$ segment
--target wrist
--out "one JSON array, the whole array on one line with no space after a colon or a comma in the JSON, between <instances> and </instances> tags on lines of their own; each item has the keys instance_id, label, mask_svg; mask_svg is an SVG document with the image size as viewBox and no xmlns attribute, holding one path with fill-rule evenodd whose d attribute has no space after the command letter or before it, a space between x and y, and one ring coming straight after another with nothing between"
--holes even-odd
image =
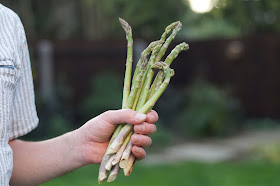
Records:
<instances>
[{"instance_id":1,"label":"wrist","mask_svg":"<svg viewBox=\"0 0 280 186\"><path fill-rule=\"evenodd\" d=\"M68 152L71 158L69 158L71 162L69 162L78 168L86 165L86 163L84 160L82 152L82 144L78 129L73 131L69 132L64 135L65 139L66 146L69 148L66 151L67 154Z\"/></svg>"}]
</instances>

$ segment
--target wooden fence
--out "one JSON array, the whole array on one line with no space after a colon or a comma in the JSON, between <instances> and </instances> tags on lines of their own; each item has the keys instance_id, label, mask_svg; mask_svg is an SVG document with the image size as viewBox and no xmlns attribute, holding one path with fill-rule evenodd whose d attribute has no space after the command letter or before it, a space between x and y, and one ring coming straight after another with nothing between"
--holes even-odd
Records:
<instances>
[{"instance_id":1,"label":"wooden fence","mask_svg":"<svg viewBox=\"0 0 280 186\"><path fill-rule=\"evenodd\" d=\"M189 84L197 77L202 77L216 84L223 86L229 86L234 90L234 94L241 102L247 116L258 117L267 117L280 118L280 75L279 71L280 67L280 37L273 35L258 35L243 38L199 41L194 41L188 42L190 46L190 50L181 54L172 66L176 71L176 75L172 81L176 88L180 89ZM54 48L54 69L56 78L61 75L65 76L66 83L73 89L72 105L78 104L81 99L87 94L90 80L96 73L107 70L115 71L123 77L126 54L126 42L100 42L74 41L51 41ZM36 61L37 56L36 47L38 42L30 42L30 48L36 53L32 58Z\"/></svg>"}]
</instances>

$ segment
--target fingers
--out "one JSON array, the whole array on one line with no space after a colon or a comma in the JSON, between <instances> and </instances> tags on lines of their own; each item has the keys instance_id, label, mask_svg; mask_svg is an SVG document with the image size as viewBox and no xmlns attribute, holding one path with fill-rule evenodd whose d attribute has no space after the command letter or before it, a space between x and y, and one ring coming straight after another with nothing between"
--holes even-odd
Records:
<instances>
[{"instance_id":1,"label":"fingers","mask_svg":"<svg viewBox=\"0 0 280 186\"><path fill-rule=\"evenodd\" d=\"M110 124L114 125L126 123L133 125L141 124L142 123L146 120L147 116L144 114L139 113L130 109L122 109L120 110L113 110L107 111L100 115L100 118L104 121Z\"/></svg>"},{"instance_id":2,"label":"fingers","mask_svg":"<svg viewBox=\"0 0 280 186\"><path fill-rule=\"evenodd\" d=\"M154 134L156 131L157 130L156 125L145 122L139 125L135 125L134 127L134 131L139 134L150 135Z\"/></svg>"},{"instance_id":3,"label":"fingers","mask_svg":"<svg viewBox=\"0 0 280 186\"><path fill-rule=\"evenodd\" d=\"M141 160L145 158L146 154L145 150L141 147L137 146L133 146L132 151L133 154L137 160Z\"/></svg>"},{"instance_id":4,"label":"fingers","mask_svg":"<svg viewBox=\"0 0 280 186\"><path fill-rule=\"evenodd\" d=\"M149 136L138 134L133 134L131 138L131 140L133 144L138 146L145 147L150 146L152 144L152 140Z\"/></svg>"},{"instance_id":5,"label":"fingers","mask_svg":"<svg viewBox=\"0 0 280 186\"><path fill-rule=\"evenodd\" d=\"M159 117L156 111L152 110L151 111L147 113L147 115L146 122L149 123L154 123L158 121Z\"/></svg>"}]
</instances>

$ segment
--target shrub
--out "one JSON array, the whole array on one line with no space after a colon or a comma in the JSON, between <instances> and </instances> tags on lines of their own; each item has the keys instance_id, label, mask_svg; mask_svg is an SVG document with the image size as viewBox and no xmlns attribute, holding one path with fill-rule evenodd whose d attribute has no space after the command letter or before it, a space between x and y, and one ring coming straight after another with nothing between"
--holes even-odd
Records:
<instances>
[{"instance_id":1,"label":"shrub","mask_svg":"<svg viewBox=\"0 0 280 186\"><path fill-rule=\"evenodd\" d=\"M82 106L83 115L87 118L91 118L102 113L103 112L109 109L121 109L122 97L122 80L120 76L115 73L111 72L103 72L101 73L96 75L92 80L91 86L90 90L89 95L85 100Z\"/></svg>"},{"instance_id":2,"label":"shrub","mask_svg":"<svg viewBox=\"0 0 280 186\"><path fill-rule=\"evenodd\" d=\"M229 90L222 89L209 83L202 81L196 81L191 85L187 88L187 92L185 96L187 101L187 105L186 106L181 113L179 119L179 124L180 128L184 135L192 137L219 136L223 136L229 134L234 129L234 125L237 121L240 115L240 111L239 102L234 98L230 94Z\"/></svg>"}]
</instances>

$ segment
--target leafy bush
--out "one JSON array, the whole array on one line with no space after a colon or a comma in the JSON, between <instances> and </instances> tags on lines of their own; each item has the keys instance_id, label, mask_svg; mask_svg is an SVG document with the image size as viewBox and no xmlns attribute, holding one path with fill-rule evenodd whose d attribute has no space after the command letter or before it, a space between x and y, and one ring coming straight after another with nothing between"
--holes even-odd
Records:
<instances>
[{"instance_id":1,"label":"leafy bush","mask_svg":"<svg viewBox=\"0 0 280 186\"><path fill-rule=\"evenodd\" d=\"M158 150L162 150L162 148L167 146L171 144L172 142L172 134L159 122L156 123L157 128L157 132L152 135L151 136L153 143L148 149L152 151Z\"/></svg>"},{"instance_id":2,"label":"leafy bush","mask_svg":"<svg viewBox=\"0 0 280 186\"><path fill-rule=\"evenodd\" d=\"M167 88L159 99L156 103L154 109L158 112L160 120L160 124L164 126L165 128L169 129L176 130L177 127L175 123L178 117L179 117L180 111L184 105L184 98L180 91L174 87L173 88L172 84L169 84Z\"/></svg>"},{"instance_id":3,"label":"leafy bush","mask_svg":"<svg viewBox=\"0 0 280 186\"><path fill-rule=\"evenodd\" d=\"M179 119L179 124L180 128L184 135L193 137L216 136L223 136L230 133L234 128L234 124L236 124L237 120L240 115L240 111L239 102L231 96L229 90L222 89L215 86L206 82L200 81L196 81L188 88L186 94L187 104L181 113Z\"/></svg>"},{"instance_id":4,"label":"leafy bush","mask_svg":"<svg viewBox=\"0 0 280 186\"><path fill-rule=\"evenodd\" d=\"M111 72L105 72L98 74L92 79L91 88L89 95L85 100L82 106L83 115L87 118L91 118L109 109L119 109L121 108L122 98L122 80L120 76L115 73Z\"/></svg>"},{"instance_id":5,"label":"leafy bush","mask_svg":"<svg viewBox=\"0 0 280 186\"><path fill-rule=\"evenodd\" d=\"M261 145L260 145L256 147L252 150L252 159L255 160L268 162L273 163L280 163L280 143L276 142L274 143L269 143Z\"/></svg>"}]
</instances>

